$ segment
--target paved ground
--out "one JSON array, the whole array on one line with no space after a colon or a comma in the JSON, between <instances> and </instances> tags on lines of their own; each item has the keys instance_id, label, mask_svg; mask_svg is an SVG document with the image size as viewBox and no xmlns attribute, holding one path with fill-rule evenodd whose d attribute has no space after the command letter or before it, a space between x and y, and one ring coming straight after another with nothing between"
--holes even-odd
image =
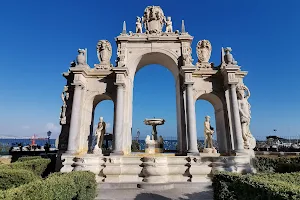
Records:
<instances>
[{"instance_id":1,"label":"paved ground","mask_svg":"<svg viewBox=\"0 0 300 200\"><path fill-rule=\"evenodd\" d=\"M98 196L95 198L98 200L185 200L189 199L194 200L213 200L213 194L211 186L202 186L199 188L200 187L195 188L195 187L192 188L188 187L180 188L176 188L168 190L160 191L149 191L141 189L102 189L98 190Z\"/></svg>"}]
</instances>

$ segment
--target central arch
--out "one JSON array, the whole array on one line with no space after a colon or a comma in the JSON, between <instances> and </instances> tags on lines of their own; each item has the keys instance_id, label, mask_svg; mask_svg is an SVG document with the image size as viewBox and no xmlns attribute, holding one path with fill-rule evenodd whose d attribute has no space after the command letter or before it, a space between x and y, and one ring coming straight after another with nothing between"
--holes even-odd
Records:
<instances>
[{"instance_id":1,"label":"central arch","mask_svg":"<svg viewBox=\"0 0 300 200\"><path fill-rule=\"evenodd\" d=\"M177 151L184 154L186 141L185 130L185 120L184 120L185 114L181 111L184 111L184 103L183 98L184 95L182 89L183 79L180 73L180 68L178 63L179 57L177 54L172 51L164 49L159 49L155 51L138 52L140 53L135 54L135 58L132 58L128 63L129 79L127 83L126 88L127 97L125 101L125 116L129 116L124 119L124 126L123 135L127 138L122 145L125 145L126 149L124 153L128 153L132 150L128 147L131 147L132 133L132 126L133 98L134 78L137 72L144 67L148 65L155 64L161 65L169 70L172 74L174 78L175 82L176 104L177 131L177 137L178 147Z\"/></svg>"},{"instance_id":2,"label":"central arch","mask_svg":"<svg viewBox=\"0 0 300 200\"><path fill-rule=\"evenodd\" d=\"M175 79L175 81L178 77L179 73L178 60L178 56L167 50L159 50L161 51L143 53L143 54L137 56L137 57L133 62L128 64L130 77L134 80L134 77L137 72L138 71L145 66L153 64L157 64L162 66L168 69L173 75Z\"/></svg>"}]
</instances>

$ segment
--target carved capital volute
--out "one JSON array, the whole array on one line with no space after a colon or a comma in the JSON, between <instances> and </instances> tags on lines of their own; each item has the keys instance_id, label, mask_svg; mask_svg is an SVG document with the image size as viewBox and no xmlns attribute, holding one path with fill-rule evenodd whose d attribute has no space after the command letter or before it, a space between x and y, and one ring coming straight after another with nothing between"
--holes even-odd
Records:
<instances>
[{"instance_id":1,"label":"carved capital volute","mask_svg":"<svg viewBox=\"0 0 300 200\"><path fill-rule=\"evenodd\" d=\"M194 83L193 76L193 72L197 69L194 67L182 67L182 73L184 76L184 84L192 84Z\"/></svg>"},{"instance_id":2,"label":"carved capital volute","mask_svg":"<svg viewBox=\"0 0 300 200\"><path fill-rule=\"evenodd\" d=\"M114 73L115 71L116 77L115 85L120 85L125 86L126 79L128 75L128 68L124 67L116 67L118 68L113 68Z\"/></svg>"},{"instance_id":3,"label":"carved capital volute","mask_svg":"<svg viewBox=\"0 0 300 200\"><path fill-rule=\"evenodd\" d=\"M75 82L70 85L74 86L75 90L77 88L82 90L83 88L84 90L85 86L81 81L73 81Z\"/></svg>"},{"instance_id":4,"label":"carved capital volute","mask_svg":"<svg viewBox=\"0 0 300 200\"><path fill-rule=\"evenodd\" d=\"M240 72L240 67L238 66L224 66L224 67L221 72L222 72L222 73L224 77L224 84L226 85L237 84L239 82L237 76L236 78L236 74L239 70Z\"/></svg>"}]
</instances>

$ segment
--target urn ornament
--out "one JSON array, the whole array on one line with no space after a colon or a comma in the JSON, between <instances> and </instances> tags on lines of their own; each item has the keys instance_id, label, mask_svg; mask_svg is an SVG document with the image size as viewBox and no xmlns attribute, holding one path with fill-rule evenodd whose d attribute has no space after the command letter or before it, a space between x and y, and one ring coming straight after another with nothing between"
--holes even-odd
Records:
<instances>
[{"instance_id":1,"label":"urn ornament","mask_svg":"<svg viewBox=\"0 0 300 200\"><path fill-rule=\"evenodd\" d=\"M86 63L86 50L84 49L79 49L78 51L79 55L78 53L76 60L77 60L77 65L85 65Z\"/></svg>"}]
</instances>

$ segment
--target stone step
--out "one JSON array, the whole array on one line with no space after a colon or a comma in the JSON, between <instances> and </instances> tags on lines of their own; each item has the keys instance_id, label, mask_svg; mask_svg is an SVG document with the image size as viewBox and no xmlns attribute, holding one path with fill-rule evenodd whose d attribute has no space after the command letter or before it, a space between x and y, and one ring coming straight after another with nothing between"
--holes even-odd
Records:
<instances>
[{"instance_id":1,"label":"stone step","mask_svg":"<svg viewBox=\"0 0 300 200\"><path fill-rule=\"evenodd\" d=\"M97 188L97 190L102 189L134 189L138 188L138 184L141 182L133 183L135 182L114 183L108 183L102 182L104 183L98 183Z\"/></svg>"},{"instance_id":2,"label":"stone step","mask_svg":"<svg viewBox=\"0 0 300 200\"><path fill-rule=\"evenodd\" d=\"M129 183L105 184L101 183L98 187L96 200L135 200L139 199L146 200L155 200L178 199L194 199L209 200L213 200L213 192L211 182L199 183L194 183L189 182L185 183L173 183L174 188L165 190L163 188L160 190L156 190L136 188L127 188L120 185L125 185ZM113 187L120 186L124 188L103 188L103 185L115 186ZM137 186L139 184L137 183L132 184L131 182L129 185L133 186L133 185Z\"/></svg>"},{"instance_id":3,"label":"stone step","mask_svg":"<svg viewBox=\"0 0 300 200\"><path fill-rule=\"evenodd\" d=\"M108 189L139 189L144 187L141 187L142 184L152 186L150 185L156 186L164 188L164 185L171 185L173 186L168 188L196 188L211 187L212 183L211 181L206 181L208 182L179 182L175 183L157 184L146 183L136 182L132 182L114 183L108 183L102 182L104 183L98 183L97 188L97 190Z\"/></svg>"}]
</instances>

